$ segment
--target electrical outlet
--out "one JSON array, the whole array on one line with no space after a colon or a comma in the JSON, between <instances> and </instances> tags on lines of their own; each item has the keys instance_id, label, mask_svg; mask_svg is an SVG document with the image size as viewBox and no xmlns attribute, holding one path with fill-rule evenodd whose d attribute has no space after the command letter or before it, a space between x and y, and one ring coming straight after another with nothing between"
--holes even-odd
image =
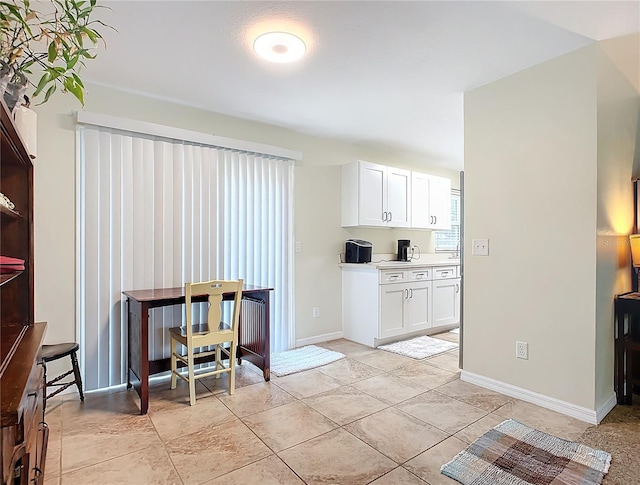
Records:
<instances>
[{"instance_id":1,"label":"electrical outlet","mask_svg":"<svg viewBox=\"0 0 640 485\"><path fill-rule=\"evenodd\" d=\"M300 253L302 249L302 242L300 241L296 241L295 244L295 251L296 253Z\"/></svg>"},{"instance_id":2,"label":"electrical outlet","mask_svg":"<svg viewBox=\"0 0 640 485\"><path fill-rule=\"evenodd\" d=\"M489 239L472 239L472 255L485 256L489 256Z\"/></svg>"},{"instance_id":3,"label":"electrical outlet","mask_svg":"<svg viewBox=\"0 0 640 485\"><path fill-rule=\"evenodd\" d=\"M516 341L516 357L520 359L524 359L527 360L528 358L528 342Z\"/></svg>"},{"instance_id":4,"label":"electrical outlet","mask_svg":"<svg viewBox=\"0 0 640 485\"><path fill-rule=\"evenodd\" d=\"M319 307L313 307L313 318L319 318L320 316L320 311Z\"/></svg>"}]
</instances>

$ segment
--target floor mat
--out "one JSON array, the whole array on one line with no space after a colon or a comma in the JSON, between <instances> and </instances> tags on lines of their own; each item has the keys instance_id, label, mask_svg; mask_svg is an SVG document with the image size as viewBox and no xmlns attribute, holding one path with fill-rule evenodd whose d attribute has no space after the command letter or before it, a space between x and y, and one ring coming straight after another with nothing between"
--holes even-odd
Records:
<instances>
[{"instance_id":1,"label":"floor mat","mask_svg":"<svg viewBox=\"0 0 640 485\"><path fill-rule=\"evenodd\" d=\"M490 430L441 467L441 473L465 485L494 485L529 484L533 485L570 484L595 485L601 483L610 466L611 455L604 451L595 449L579 443L562 439L527 426L517 421L509 419Z\"/></svg>"},{"instance_id":2,"label":"floor mat","mask_svg":"<svg viewBox=\"0 0 640 485\"><path fill-rule=\"evenodd\" d=\"M420 336L420 337L384 345L378 346L379 349L407 356L416 359L422 359L457 348L458 344L439 339L426 336Z\"/></svg>"},{"instance_id":3,"label":"floor mat","mask_svg":"<svg viewBox=\"0 0 640 485\"><path fill-rule=\"evenodd\" d=\"M279 353L272 353L270 359L270 372L277 376L282 376L325 365L345 357L342 353L311 345L303 347L294 349Z\"/></svg>"}]
</instances>

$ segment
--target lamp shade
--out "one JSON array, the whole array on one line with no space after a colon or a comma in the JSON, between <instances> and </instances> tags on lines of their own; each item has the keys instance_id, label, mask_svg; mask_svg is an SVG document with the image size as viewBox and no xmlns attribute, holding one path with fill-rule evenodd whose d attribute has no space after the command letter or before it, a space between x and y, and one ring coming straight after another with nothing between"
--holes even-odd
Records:
<instances>
[{"instance_id":1,"label":"lamp shade","mask_svg":"<svg viewBox=\"0 0 640 485\"><path fill-rule=\"evenodd\" d=\"M633 234L629 236L630 242L631 251L632 259L632 265L637 268L640 267L640 234Z\"/></svg>"}]
</instances>

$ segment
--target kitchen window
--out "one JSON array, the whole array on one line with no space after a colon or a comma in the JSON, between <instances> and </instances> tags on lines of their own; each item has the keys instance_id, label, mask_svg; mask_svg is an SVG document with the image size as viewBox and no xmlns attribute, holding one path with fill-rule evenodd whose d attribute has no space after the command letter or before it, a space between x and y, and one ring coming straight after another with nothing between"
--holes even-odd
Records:
<instances>
[{"instance_id":1,"label":"kitchen window","mask_svg":"<svg viewBox=\"0 0 640 485\"><path fill-rule=\"evenodd\" d=\"M452 189L451 194L451 228L448 230L441 230L435 231L435 252L454 252L459 256L460 244L460 191L457 189Z\"/></svg>"}]
</instances>

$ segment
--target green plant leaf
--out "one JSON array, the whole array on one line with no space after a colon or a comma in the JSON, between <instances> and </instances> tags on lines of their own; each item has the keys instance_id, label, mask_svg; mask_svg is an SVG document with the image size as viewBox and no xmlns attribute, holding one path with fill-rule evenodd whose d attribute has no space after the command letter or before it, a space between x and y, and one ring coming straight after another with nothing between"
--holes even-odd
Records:
<instances>
[{"instance_id":1,"label":"green plant leaf","mask_svg":"<svg viewBox=\"0 0 640 485\"><path fill-rule=\"evenodd\" d=\"M72 73L72 76L77 84L82 88L84 88L84 85L79 77L76 73Z\"/></svg>"},{"instance_id":2,"label":"green plant leaf","mask_svg":"<svg viewBox=\"0 0 640 485\"><path fill-rule=\"evenodd\" d=\"M50 97L56 90L56 86L54 83L52 86L51 85L45 94L45 97L41 104L42 104L48 101Z\"/></svg>"},{"instance_id":3,"label":"green plant leaf","mask_svg":"<svg viewBox=\"0 0 640 485\"><path fill-rule=\"evenodd\" d=\"M50 76L49 72L45 72L40 79L33 95L34 97L38 95L51 80L51 76Z\"/></svg>"},{"instance_id":4,"label":"green plant leaf","mask_svg":"<svg viewBox=\"0 0 640 485\"><path fill-rule=\"evenodd\" d=\"M99 37L95 31L89 28L85 27L82 30L89 38L94 44L96 43Z\"/></svg>"},{"instance_id":5,"label":"green plant leaf","mask_svg":"<svg viewBox=\"0 0 640 485\"><path fill-rule=\"evenodd\" d=\"M64 83L65 89L73 94L80 102L84 107L83 92L82 87L76 84L74 79L70 77L66 78Z\"/></svg>"},{"instance_id":6,"label":"green plant leaf","mask_svg":"<svg viewBox=\"0 0 640 485\"><path fill-rule=\"evenodd\" d=\"M67 70L72 70L78 61L79 57L78 55L74 55L68 62L67 60Z\"/></svg>"},{"instance_id":7,"label":"green plant leaf","mask_svg":"<svg viewBox=\"0 0 640 485\"><path fill-rule=\"evenodd\" d=\"M54 40L49 44L48 51L48 58L47 58L50 63L54 62L57 56L57 47Z\"/></svg>"}]
</instances>

